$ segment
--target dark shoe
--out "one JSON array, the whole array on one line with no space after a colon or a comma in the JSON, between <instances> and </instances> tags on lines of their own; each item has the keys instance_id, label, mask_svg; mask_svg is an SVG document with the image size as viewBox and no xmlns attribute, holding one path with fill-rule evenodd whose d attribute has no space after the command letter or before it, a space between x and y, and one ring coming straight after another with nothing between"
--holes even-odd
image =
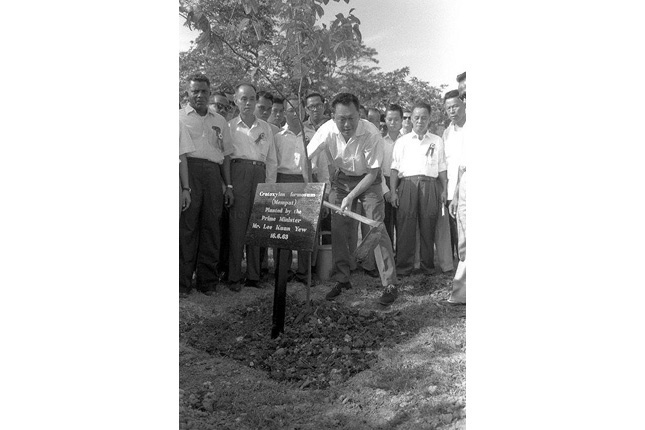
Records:
<instances>
[{"instance_id":1,"label":"dark shoe","mask_svg":"<svg viewBox=\"0 0 645 430\"><path fill-rule=\"evenodd\" d=\"M246 280L245 285L247 287L262 289L263 287L259 282L258 280Z\"/></svg>"},{"instance_id":2,"label":"dark shoe","mask_svg":"<svg viewBox=\"0 0 645 430\"><path fill-rule=\"evenodd\" d=\"M379 278L380 276L380 275L377 269L373 269L375 270L364 270L364 273L369 276L373 278Z\"/></svg>"},{"instance_id":3,"label":"dark shoe","mask_svg":"<svg viewBox=\"0 0 645 430\"><path fill-rule=\"evenodd\" d=\"M237 282L233 282L229 283L228 287L231 291L236 292L240 292L242 287L242 283L238 281Z\"/></svg>"},{"instance_id":4,"label":"dark shoe","mask_svg":"<svg viewBox=\"0 0 645 430\"><path fill-rule=\"evenodd\" d=\"M385 289L382 295L379 299L378 302L382 305L389 305L391 304L397 299L398 295L398 290L394 285L390 284Z\"/></svg>"},{"instance_id":5,"label":"dark shoe","mask_svg":"<svg viewBox=\"0 0 645 430\"><path fill-rule=\"evenodd\" d=\"M293 277L292 281L301 283L305 285L307 284L307 278L308 277L297 274L296 273Z\"/></svg>"},{"instance_id":6,"label":"dark shoe","mask_svg":"<svg viewBox=\"0 0 645 430\"><path fill-rule=\"evenodd\" d=\"M325 295L326 300L331 300L336 297L340 295L342 291L342 289L351 289L352 287L350 282L339 282L327 293L326 297Z\"/></svg>"},{"instance_id":7,"label":"dark shoe","mask_svg":"<svg viewBox=\"0 0 645 430\"><path fill-rule=\"evenodd\" d=\"M216 285L211 285L204 287L200 286L197 290L198 291L205 295L209 296L215 293L216 291Z\"/></svg>"}]
</instances>

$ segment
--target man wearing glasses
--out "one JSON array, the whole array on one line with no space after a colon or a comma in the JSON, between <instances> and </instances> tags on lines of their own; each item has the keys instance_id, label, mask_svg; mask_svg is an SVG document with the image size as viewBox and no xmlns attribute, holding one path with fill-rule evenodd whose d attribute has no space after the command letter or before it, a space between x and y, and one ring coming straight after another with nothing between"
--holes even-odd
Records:
<instances>
[{"instance_id":1,"label":"man wearing glasses","mask_svg":"<svg viewBox=\"0 0 645 430\"><path fill-rule=\"evenodd\" d=\"M340 93L332 103L334 118L318 129L307 147L309 159L314 159L323 151L334 171L331 180L332 189L329 199L339 206L343 211L348 210L356 211L357 202L361 202L368 218L382 222L384 218L384 207L380 172L383 155L382 138L377 128L369 122L359 118L359 100L355 95L348 93ZM332 248L333 270L332 277L337 283L326 296L326 300L331 300L341 294L342 290L352 288L350 281L350 240L352 230L357 230L356 221L342 214L332 213ZM388 305L394 302L398 295L396 273L392 245L387 235L379 235L374 254L384 291L378 302L383 305Z\"/></svg>"},{"instance_id":2,"label":"man wearing glasses","mask_svg":"<svg viewBox=\"0 0 645 430\"><path fill-rule=\"evenodd\" d=\"M412 130L411 113L408 109L403 111L402 122L402 126L400 132L401 136L410 133Z\"/></svg>"},{"instance_id":3,"label":"man wearing glasses","mask_svg":"<svg viewBox=\"0 0 645 430\"><path fill-rule=\"evenodd\" d=\"M305 106L309 117L304 123L305 128L312 129L315 133L318 129L323 124L330 119L324 115L325 107L325 101L323 96L318 93L310 93L305 100Z\"/></svg>"},{"instance_id":4,"label":"man wearing glasses","mask_svg":"<svg viewBox=\"0 0 645 430\"><path fill-rule=\"evenodd\" d=\"M211 108L218 114L224 117L228 121L232 120L233 108L225 93L221 92L214 92L212 101L209 106Z\"/></svg>"}]
</instances>

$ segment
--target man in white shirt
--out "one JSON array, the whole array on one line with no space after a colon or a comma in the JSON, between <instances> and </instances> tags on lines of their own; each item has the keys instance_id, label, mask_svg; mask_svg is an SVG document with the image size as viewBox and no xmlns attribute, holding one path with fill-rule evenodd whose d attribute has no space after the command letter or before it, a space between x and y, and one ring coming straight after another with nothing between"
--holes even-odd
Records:
<instances>
[{"instance_id":1,"label":"man in white shirt","mask_svg":"<svg viewBox=\"0 0 645 430\"><path fill-rule=\"evenodd\" d=\"M194 150L186 153L186 165L188 169L189 185L183 186L183 193L190 193L191 203L180 215L180 278L179 282L180 296L190 293L193 272L196 272L196 289L207 294L214 292L218 281L218 270L220 235L220 219L224 204L231 205L234 197L229 188L224 191L225 185L231 185L229 155L233 153L232 140L226 120L220 115L207 108L210 94L210 82L206 76L199 74L190 78L188 90L189 104L179 111L179 120L185 127L194 145Z\"/></svg>"},{"instance_id":2,"label":"man in white shirt","mask_svg":"<svg viewBox=\"0 0 645 430\"><path fill-rule=\"evenodd\" d=\"M235 197L235 203L230 210L230 224L229 287L232 291L240 292L242 284L241 262L243 258L245 237L256 190L258 183L276 183L277 163L273 132L268 123L256 117L254 113L257 100L255 87L250 84L241 84L236 87L235 101L240 111L240 115L229 122L229 126L232 138L233 150L231 157L231 177L233 193ZM246 286L259 288L260 276L260 250L258 246L246 245L246 251L247 261Z\"/></svg>"},{"instance_id":3,"label":"man in white shirt","mask_svg":"<svg viewBox=\"0 0 645 430\"><path fill-rule=\"evenodd\" d=\"M338 94L332 103L334 119L324 124L317 131L307 148L310 159L316 157L321 151L325 151L328 161L334 169L334 174L331 180L332 192L329 199L340 206L342 210L355 210L358 201L362 202L367 217L379 221L384 220L384 206L379 173L383 157L382 148L382 138L378 129L366 120L361 120L359 116L359 101L355 95L347 93ZM332 217L332 253L333 265L332 278L338 282L327 295L326 299L330 300L341 294L342 290L351 288L350 277L350 252L349 243L352 229L357 229L356 222L350 218L333 212ZM378 302L386 306L395 301L398 295L396 273L392 247L389 237L379 237L378 244L374 250L376 263L380 274L382 285L386 288Z\"/></svg>"},{"instance_id":4,"label":"man in white shirt","mask_svg":"<svg viewBox=\"0 0 645 430\"><path fill-rule=\"evenodd\" d=\"M412 110L413 131L398 139L394 148L391 168L390 187L392 205L397 209L397 260L396 269L399 274L405 276L411 274L414 268L414 259L416 247L416 230L418 224L420 235L420 265L423 272L434 273L434 236L437 220L441 210L441 205L445 204L447 182L445 153L442 139L428 131L430 121L431 107L425 103L416 103Z\"/></svg>"},{"instance_id":5,"label":"man in white shirt","mask_svg":"<svg viewBox=\"0 0 645 430\"><path fill-rule=\"evenodd\" d=\"M306 161L305 148L302 138L304 133L306 143L310 141L315 132L309 128L302 129L298 117L300 108L302 108L302 114L304 118L304 106L294 95L283 102L286 124L274 137L275 141L278 164L277 171L277 183L304 183L306 174L305 165ZM329 174L324 151L312 160L312 171L314 182L320 182L329 183ZM308 252L298 251L298 269L291 277L300 283L306 283L310 267L308 263ZM328 184L326 191L327 195L330 188ZM289 259L291 263L291 252L289 252Z\"/></svg>"},{"instance_id":6,"label":"man in white shirt","mask_svg":"<svg viewBox=\"0 0 645 430\"><path fill-rule=\"evenodd\" d=\"M447 196L449 205L456 190L459 167L462 161L461 159L464 152L464 141L466 118L466 104L460 98L459 90L453 90L446 93L444 97L444 108L451 122L445 130L443 134L443 139L446 153L448 185ZM450 230L452 249L456 250L458 256L458 228L456 219L450 216Z\"/></svg>"},{"instance_id":7,"label":"man in white shirt","mask_svg":"<svg viewBox=\"0 0 645 430\"><path fill-rule=\"evenodd\" d=\"M383 185L383 189L385 204L385 225L394 247L394 234L396 222L396 210L391 203L391 193L389 188L391 172L392 156L393 151L396 141L401 135L403 112L402 106L395 104L390 104L386 111L385 120L388 132L384 139L384 156L382 168L382 173L384 178Z\"/></svg>"}]
</instances>

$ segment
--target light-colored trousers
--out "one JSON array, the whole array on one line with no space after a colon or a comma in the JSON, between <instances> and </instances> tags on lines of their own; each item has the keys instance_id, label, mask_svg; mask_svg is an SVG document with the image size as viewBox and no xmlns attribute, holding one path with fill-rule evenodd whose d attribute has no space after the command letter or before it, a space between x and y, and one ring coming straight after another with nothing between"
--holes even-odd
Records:
<instances>
[{"instance_id":1,"label":"light-colored trousers","mask_svg":"<svg viewBox=\"0 0 645 430\"><path fill-rule=\"evenodd\" d=\"M452 292L448 301L466 303L466 172L463 172L460 180L459 189L459 198L457 212L458 238L458 243L459 261L453 282Z\"/></svg>"}]
</instances>

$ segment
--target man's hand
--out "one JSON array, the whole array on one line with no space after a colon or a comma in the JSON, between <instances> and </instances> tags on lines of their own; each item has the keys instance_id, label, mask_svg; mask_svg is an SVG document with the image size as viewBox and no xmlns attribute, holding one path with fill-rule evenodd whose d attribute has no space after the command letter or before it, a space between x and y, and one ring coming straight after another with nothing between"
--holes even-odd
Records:
<instances>
[{"instance_id":1,"label":"man's hand","mask_svg":"<svg viewBox=\"0 0 645 430\"><path fill-rule=\"evenodd\" d=\"M456 218L456 215L458 203L458 199L453 199L450 204L449 207L449 211L450 215L454 218Z\"/></svg>"},{"instance_id":2,"label":"man's hand","mask_svg":"<svg viewBox=\"0 0 645 430\"><path fill-rule=\"evenodd\" d=\"M351 211L352 204L353 202L353 198L348 195L342 201L340 206L342 211L348 210Z\"/></svg>"},{"instance_id":3,"label":"man's hand","mask_svg":"<svg viewBox=\"0 0 645 430\"><path fill-rule=\"evenodd\" d=\"M441 202L441 204L445 206L445 205L447 201L447 192L444 186L444 189L441 194L440 196Z\"/></svg>"},{"instance_id":4,"label":"man's hand","mask_svg":"<svg viewBox=\"0 0 645 430\"><path fill-rule=\"evenodd\" d=\"M399 206L399 197L397 192L395 191L397 190L393 190L389 193L391 193L390 201L391 205L395 208L398 208Z\"/></svg>"},{"instance_id":5,"label":"man's hand","mask_svg":"<svg viewBox=\"0 0 645 430\"><path fill-rule=\"evenodd\" d=\"M187 190L182 190L182 212L188 209L191 203L191 199L190 192Z\"/></svg>"},{"instance_id":6,"label":"man's hand","mask_svg":"<svg viewBox=\"0 0 645 430\"><path fill-rule=\"evenodd\" d=\"M232 189L227 187L224 194L224 203L226 208L229 208L233 206L234 202L234 194Z\"/></svg>"},{"instance_id":7,"label":"man's hand","mask_svg":"<svg viewBox=\"0 0 645 430\"><path fill-rule=\"evenodd\" d=\"M385 193L384 196L383 196L386 202L391 203L391 195L392 195L391 191L389 191Z\"/></svg>"}]
</instances>

